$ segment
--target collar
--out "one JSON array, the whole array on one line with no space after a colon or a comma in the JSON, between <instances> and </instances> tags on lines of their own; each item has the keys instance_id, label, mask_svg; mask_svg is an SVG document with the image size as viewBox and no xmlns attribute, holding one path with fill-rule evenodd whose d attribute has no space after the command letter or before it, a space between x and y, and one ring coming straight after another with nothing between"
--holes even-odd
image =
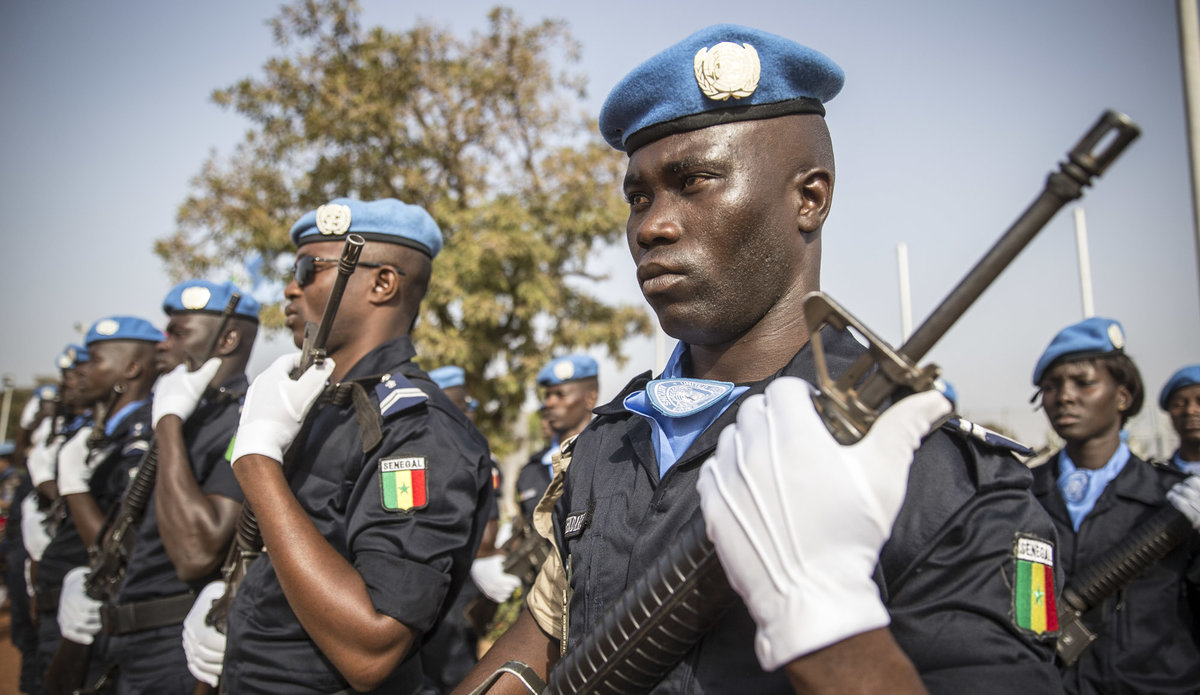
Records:
<instances>
[{"instance_id":1,"label":"collar","mask_svg":"<svg viewBox=\"0 0 1200 695\"><path fill-rule=\"evenodd\" d=\"M416 350L409 336L401 336L387 341L377 346L365 355L347 372L341 381L346 382L369 377L377 377L381 374L393 371L395 367L411 360L416 356Z\"/></svg>"},{"instance_id":2,"label":"collar","mask_svg":"<svg viewBox=\"0 0 1200 695\"><path fill-rule=\"evenodd\" d=\"M1182 458L1181 451L1177 450L1174 455L1172 460L1176 467L1185 472L1191 475L1200 475L1200 461L1189 461Z\"/></svg>"},{"instance_id":3,"label":"collar","mask_svg":"<svg viewBox=\"0 0 1200 695\"><path fill-rule=\"evenodd\" d=\"M148 405L151 400L147 398L131 402L123 406L106 419L105 426L105 435L109 437L113 437L124 420L141 407Z\"/></svg>"}]
</instances>

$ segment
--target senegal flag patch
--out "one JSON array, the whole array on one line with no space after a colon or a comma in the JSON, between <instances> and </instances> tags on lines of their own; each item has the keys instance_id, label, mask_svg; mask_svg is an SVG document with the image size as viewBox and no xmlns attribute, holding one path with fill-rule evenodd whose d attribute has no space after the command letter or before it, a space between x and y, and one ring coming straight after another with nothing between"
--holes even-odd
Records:
<instances>
[{"instance_id":1,"label":"senegal flag patch","mask_svg":"<svg viewBox=\"0 0 1200 695\"><path fill-rule=\"evenodd\" d=\"M1046 632L1056 632L1058 628L1057 611L1055 597L1053 561L1054 549L1052 543L1029 537L1018 537L1015 544L1016 578L1014 586L1014 605L1015 621L1019 627L1040 635Z\"/></svg>"},{"instance_id":2,"label":"senegal flag patch","mask_svg":"<svg viewBox=\"0 0 1200 695\"><path fill-rule=\"evenodd\" d=\"M389 511L407 511L425 507L427 503L426 468L426 459L422 456L400 456L380 460L379 464L382 507Z\"/></svg>"}]
</instances>

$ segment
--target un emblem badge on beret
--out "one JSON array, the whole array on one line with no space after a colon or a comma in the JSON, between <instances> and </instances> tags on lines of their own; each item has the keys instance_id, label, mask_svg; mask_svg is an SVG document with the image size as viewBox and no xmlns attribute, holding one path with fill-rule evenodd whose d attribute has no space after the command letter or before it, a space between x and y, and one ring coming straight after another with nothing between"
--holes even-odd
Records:
<instances>
[{"instance_id":1,"label":"un emblem badge on beret","mask_svg":"<svg viewBox=\"0 0 1200 695\"><path fill-rule=\"evenodd\" d=\"M96 333L103 336L110 336L115 334L119 329L119 323L112 319L105 319L96 324L95 329Z\"/></svg>"},{"instance_id":2,"label":"un emblem badge on beret","mask_svg":"<svg viewBox=\"0 0 1200 695\"><path fill-rule=\"evenodd\" d=\"M1114 322L1109 325L1107 329L1107 334L1114 349L1121 350L1124 346L1124 339L1122 331L1119 325Z\"/></svg>"},{"instance_id":3,"label":"un emblem badge on beret","mask_svg":"<svg viewBox=\"0 0 1200 695\"><path fill-rule=\"evenodd\" d=\"M705 97L718 101L723 101L732 97L736 99L747 97L754 93L759 83L761 65L757 51L748 42L740 45L730 42L721 42L711 48L701 48L694 57L694 70L697 83Z\"/></svg>"},{"instance_id":4,"label":"un emblem badge on beret","mask_svg":"<svg viewBox=\"0 0 1200 695\"><path fill-rule=\"evenodd\" d=\"M74 361L73 352L71 356L64 354L60 355L57 361L57 366L61 369L66 369L71 367Z\"/></svg>"},{"instance_id":5,"label":"un emblem badge on beret","mask_svg":"<svg viewBox=\"0 0 1200 695\"><path fill-rule=\"evenodd\" d=\"M340 235L348 232L351 222L351 210L348 206L340 204L327 204L318 207L316 214L316 225L319 232L323 235Z\"/></svg>"},{"instance_id":6,"label":"un emblem badge on beret","mask_svg":"<svg viewBox=\"0 0 1200 695\"><path fill-rule=\"evenodd\" d=\"M200 286L192 286L184 289L181 294L180 300L183 307L188 310L200 310L205 308L208 304L212 294L208 288Z\"/></svg>"},{"instance_id":7,"label":"un emblem badge on beret","mask_svg":"<svg viewBox=\"0 0 1200 695\"><path fill-rule=\"evenodd\" d=\"M562 360L554 365L553 370L555 377L561 381L566 381L571 379L575 373L575 366L568 360Z\"/></svg>"}]
</instances>

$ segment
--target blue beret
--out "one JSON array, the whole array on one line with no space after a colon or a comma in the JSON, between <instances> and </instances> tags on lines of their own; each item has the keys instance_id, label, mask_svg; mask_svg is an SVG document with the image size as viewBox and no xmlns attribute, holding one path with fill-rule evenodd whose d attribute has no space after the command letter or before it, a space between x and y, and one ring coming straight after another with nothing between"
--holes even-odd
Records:
<instances>
[{"instance_id":1,"label":"blue beret","mask_svg":"<svg viewBox=\"0 0 1200 695\"><path fill-rule=\"evenodd\" d=\"M585 354L578 353L557 358L553 360L540 370L537 376L537 385L546 387L597 376L598 372L598 366L596 360Z\"/></svg>"},{"instance_id":2,"label":"blue beret","mask_svg":"<svg viewBox=\"0 0 1200 695\"><path fill-rule=\"evenodd\" d=\"M427 211L417 205L409 205L395 199L386 199L366 202L347 198L337 198L300 218L290 230L291 240L298 247L306 243L344 239L350 233L361 235L365 240L398 244L417 249L434 258L440 251L443 244L441 231Z\"/></svg>"},{"instance_id":3,"label":"blue beret","mask_svg":"<svg viewBox=\"0 0 1200 695\"><path fill-rule=\"evenodd\" d=\"M1038 386L1045 371L1060 359L1068 357L1083 359L1121 352L1125 344L1124 332L1119 322L1110 318L1092 317L1067 327L1056 335L1038 361L1033 374L1033 385Z\"/></svg>"},{"instance_id":4,"label":"blue beret","mask_svg":"<svg viewBox=\"0 0 1200 695\"><path fill-rule=\"evenodd\" d=\"M88 362L90 358L89 352L86 347L75 344L68 344L56 360L56 366L63 370L73 368L79 364Z\"/></svg>"},{"instance_id":5,"label":"blue beret","mask_svg":"<svg viewBox=\"0 0 1200 695\"><path fill-rule=\"evenodd\" d=\"M155 343L162 342L165 338L163 333L149 322L141 318L126 316L111 316L96 321L89 330L86 336L85 342L89 347L95 343L106 341L145 341Z\"/></svg>"},{"instance_id":6,"label":"blue beret","mask_svg":"<svg viewBox=\"0 0 1200 695\"><path fill-rule=\"evenodd\" d=\"M36 388L34 394L39 400L46 401L52 401L57 395L58 389L56 385L52 384L45 385Z\"/></svg>"},{"instance_id":7,"label":"blue beret","mask_svg":"<svg viewBox=\"0 0 1200 695\"><path fill-rule=\"evenodd\" d=\"M11 457L15 451L15 445L13 441L0 442L0 457Z\"/></svg>"},{"instance_id":8,"label":"blue beret","mask_svg":"<svg viewBox=\"0 0 1200 695\"><path fill-rule=\"evenodd\" d=\"M163 302L163 312L169 314L184 312L197 312L220 315L223 311L234 293L239 293L241 297L234 312L235 316L257 322L260 305L256 299L244 292L231 282L217 283L201 279L194 279L181 282L170 290Z\"/></svg>"},{"instance_id":9,"label":"blue beret","mask_svg":"<svg viewBox=\"0 0 1200 695\"><path fill-rule=\"evenodd\" d=\"M463 368L455 366L443 366L432 370L428 373L431 379L442 389L465 385L465 373Z\"/></svg>"},{"instance_id":10,"label":"blue beret","mask_svg":"<svg viewBox=\"0 0 1200 695\"><path fill-rule=\"evenodd\" d=\"M636 148L665 136L727 122L762 119L800 113L825 115L823 103L837 95L845 81L842 69L823 54L783 37L740 25L722 24L703 29L639 65L612 89L600 111L599 126L604 139L615 149L632 153Z\"/></svg>"},{"instance_id":11,"label":"blue beret","mask_svg":"<svg viewBox=\"0 0 1200 695\"><path fill-rule=\"evenodd\" d=\"M1175 372L1169 379L1164 386L1160 394L1159 403L1161 408L1166 410L1171 396L1178 389L1195 384L1200 383L1200 364L1197 364L1184 367Z\"/></svg>"}]
</instances>

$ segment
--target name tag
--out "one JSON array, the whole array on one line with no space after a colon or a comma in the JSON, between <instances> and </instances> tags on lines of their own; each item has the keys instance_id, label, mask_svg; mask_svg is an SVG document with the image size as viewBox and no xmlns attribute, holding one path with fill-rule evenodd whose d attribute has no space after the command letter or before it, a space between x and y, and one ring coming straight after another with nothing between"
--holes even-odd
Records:
<instances>
[{"instance_id":1,"label":"name tag","mask_svg":"<svg viewBox=\"0 0 1200 695\"><path fill-rule=\"evenodd\" d=\"M591 505L589 504L588 508L582 511L572 513L567 516L564 521L563 531L565 539L570 540L579 537L590 524L591 518Z\"/></svg>"}]
</instances>

